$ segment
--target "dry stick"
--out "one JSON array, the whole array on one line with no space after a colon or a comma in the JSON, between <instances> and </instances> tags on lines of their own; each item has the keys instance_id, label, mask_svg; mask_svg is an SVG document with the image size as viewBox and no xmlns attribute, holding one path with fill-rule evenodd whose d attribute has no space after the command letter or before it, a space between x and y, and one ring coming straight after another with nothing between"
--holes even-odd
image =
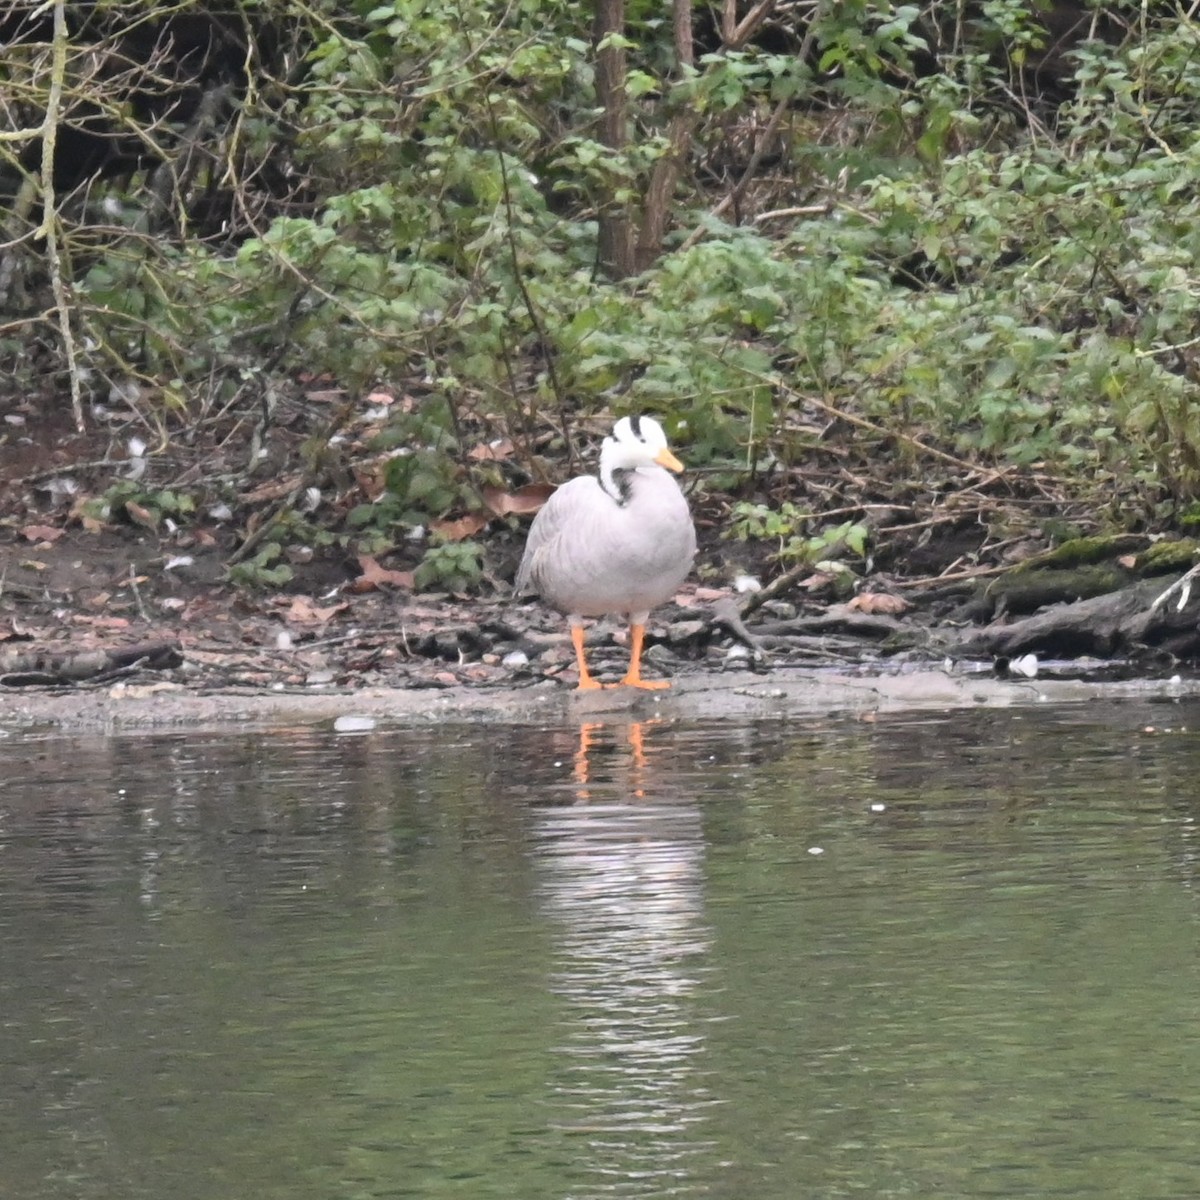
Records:
<instances>
[{"instance_id":1,"label":"dry stick","mask_svg":"<svg viewBox=\"0 0 1200 1200\"><path fill-rule=\"evenodd\" d=\"M66 72L68 37L65 16L65 0L54 0L51 78L42 130L41 185L43 206L42 223L37 235L45 238L47 255L64 352L67 360L73 416L76 428L81 433L84 429L81 382L58 240L58 218L55 210L54 167L56 136L60 115L63 85Z\"/></svg>"},{"instance_id":2,"label":"dry stick","mask_svg":"<svg viewBox=\"0 0 1200 1200\"><path fill-rule=\"evenodd\" d=\"M1002 574L1012 569L1007 566L997 566L969 570L912 580L895 581L890 585L897 589L912 589L993 576Z\"/></svg>"},{"instance_id":3,"label":"dry stick","mask_svg":"<svg viewBox=\"0 0 1200 1200\"><path fill-rule=\"evenodd\" d=\"M129 582L136 604L139 614L142 620L148 622L150 619L143 602L138 585L134 566L131 562L129 566Z\"/></svg>"},{"instance_id":4,"label":"dry stick","mask_svg":"<svg viewBox=\"0 0 1200 1200\"><path fill-rule=\"evenodd\" d=\"M29 475L6 481L9 486L16 487L36 483L45 479L74 475L81 472L101 468L128 465L130 460L127 458L114 460L106 458L88 462L74 463L68 467L64 466L53 469L44 470Z\"/></svg>"},{"instance_id":5,"label":"dry stick","mask_svg":"<svg viewBox=\"0 0 1200 1200\"><path fill-rule=\"evenodd\" d=\"M743 620L747 618L765 603L786 591L796 582L806 574L812 574L814 569L810 562L805 561L782 574L765 587L753 593L740 609L740 615Z\"/></svg>"},{"instance_id":6,"label":"dry stick","mask_svg":"<svg viewBox=\"0 0 1200 1200\"><path fill-rule=\"evenodd\" d=\"M876 531L878 535L892 535L920 530L931 529L938 525L958 523L965 517L982 513L985 509L981 507L973 510L964 509L960 511L932 517L911 523L881 527ZM822 518L829 514L821 513Z\"/></svg>"},{"instance_id":7,"label":"dry stick","mask_svg":"<svg viewBox=\"0 0 1200 1200\"><path fill-rule=\"evenodd\" d=\"M865 502L834 509L823 510L818 514L814 513L813 516L819 516L823 521L834 517L858 514L877 509L886 512L891 512L902 509L911 510L913 505L901 502L891 504ZM896 528L906 528L904 527L889 527L878 532L889 532Z\"/></svg>"},{"instance_id":8,"label":"dry stick","mask_svg":"<svg viewBox=\"0 0 1200 1200\"><path fill-rule=\"evenodd\" d=\"M798 216L823 215L828 214L832 207L832 202L791 207L761 212L754 219L756 224L775 219ZM720 205L714 212L714 216L723 210Z\"/></svg>"}]
</instances>

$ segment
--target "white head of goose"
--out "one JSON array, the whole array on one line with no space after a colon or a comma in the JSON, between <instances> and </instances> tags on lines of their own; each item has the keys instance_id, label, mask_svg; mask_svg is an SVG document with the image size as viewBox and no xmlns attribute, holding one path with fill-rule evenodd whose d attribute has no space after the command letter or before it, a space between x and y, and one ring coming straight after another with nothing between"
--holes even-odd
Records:
<instances>
[{"instance_id":1,"label":"white head of goose","mask_svg":"<svg viewBox=\"0 0 1200 1200\"><path fill-rule=\"evenodd\" d=\"M534 592L548 604L567 615L577 659L580 690L601 687L588 670L584 649L583 617L626 613L631 629L630 664L621 684L646 689L668 688L669 682L642 680L640 664L645 627L651 609L669 600L689 573L696 550L695 530L687 502L669 471L682 472L682 464L669 449L662 427L654 418L634 416L620 419L602 445L598 475L575 477L556 490L534 518L515 582L516 594Z\"/></svg>"}]
</instances>

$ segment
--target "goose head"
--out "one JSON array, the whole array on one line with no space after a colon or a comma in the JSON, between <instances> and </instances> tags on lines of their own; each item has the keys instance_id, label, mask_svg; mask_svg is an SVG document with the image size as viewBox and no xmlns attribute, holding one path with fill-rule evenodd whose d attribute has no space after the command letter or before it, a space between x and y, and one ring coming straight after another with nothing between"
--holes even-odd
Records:
<instances>
[{"instance_id":1,"label":"goose head","mask_svg":"<svg viewBox=\"0 0 1200 1200\"><path fill-rule=\"evenodd\" d=\"M601 450L600 463L602 479L610 480L613 472L649 467L661 467L676 472L683 471L683 465L668 447L666 436L659 422L650 416L622 417L615 425L611 435L604 440Z\"/></svg>"}]
</instances>

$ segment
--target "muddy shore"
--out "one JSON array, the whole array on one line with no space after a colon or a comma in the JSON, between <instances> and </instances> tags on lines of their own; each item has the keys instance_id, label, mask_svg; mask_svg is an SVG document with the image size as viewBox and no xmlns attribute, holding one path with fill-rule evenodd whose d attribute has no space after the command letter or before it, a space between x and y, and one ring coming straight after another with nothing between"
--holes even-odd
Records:
<instances>
[{"instance_id":1,"label":"muddy shore","mask_svg":"<svg viewBox=\"0 0 1200 1200\"><path fill-rule=\"evenodd\" d=\"M1091 682L1077 679L1005 680L983 673L958 673L934 670L859 675L816 670L766 676L750 673L697 674L680 679L669 692L635 693L625 687L580 695L555 684L521 689L446 688L438 690L371 687L359 690L228 690L198 693L176 683L122 684L82 691L34 690L0 695L0 736L41 731L48 733L120 733L176 729L221 730L331 724L341 718L362 717L383 727L452 723L522 723L556 725L581 720L737 720L793 717L801 719L840 713L871 719L874 714L967 708L1076 704L1117 700L1170 702L1200 695L1200 680L1178 679Z\"/></svg>"}]
</instances>

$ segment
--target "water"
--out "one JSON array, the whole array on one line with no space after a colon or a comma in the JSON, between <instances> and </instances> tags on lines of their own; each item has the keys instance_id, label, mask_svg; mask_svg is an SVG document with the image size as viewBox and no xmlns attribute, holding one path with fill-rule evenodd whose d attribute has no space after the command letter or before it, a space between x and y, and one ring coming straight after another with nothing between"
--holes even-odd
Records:
<instances>
[{"instance_id":1,"label":"water","mask_svg":"<svg viewBox=\"0 0 1200 1200\"><path fill-rule=\"evenodd\" d=\"M570 1198L611 1197L1193 1197L1200 1177L1200 907L1197 902L1200 706L1123 706L830 721L391 730L349 737L304 728L263 734L4 739L0 793L0 1195L32 1200L321 1200L368 1197Z\"/></svg>"}]
</instances>

